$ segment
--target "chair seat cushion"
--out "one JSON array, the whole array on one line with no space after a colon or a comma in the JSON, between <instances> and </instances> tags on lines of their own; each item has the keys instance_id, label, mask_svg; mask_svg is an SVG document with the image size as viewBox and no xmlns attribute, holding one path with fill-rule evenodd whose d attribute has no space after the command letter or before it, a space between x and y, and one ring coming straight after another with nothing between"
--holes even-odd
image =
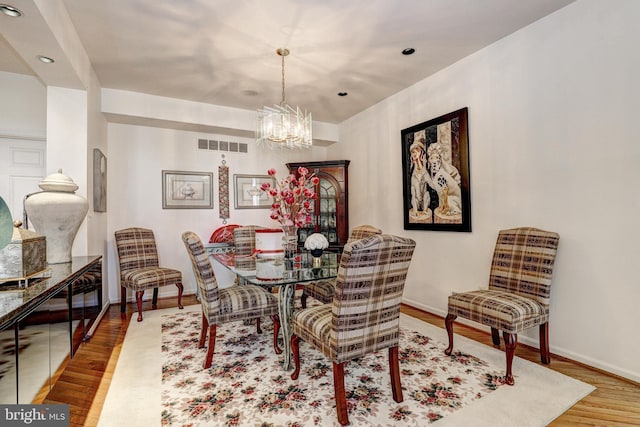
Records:
<instances>
[{"instance_id":1,"label":"chair seat cushion","mask_svg":"<svg viewBox=\"0 0 640 427\"><path fill-rule=\"evenodd\" d=\"M262 287L251 285L237 285L222 289L218 289L218 297L219 309L215 312L211 311L206 301L202 301L202 306L204 313L207 317L210 324L219 324L239 320L250 319L278 314L277 298ZM206 299L206 293L200 297Z\"/></svg>"},{"instance_id":2,"label":"chair seat cushion","mask_svg":"<svg viewBox=\"0 0 640 427\"><path fill-rule=\"evenodd\" d=\"M291 323L291 327L292 333L319 350L329 358L333 359L329 343L329 336L331 328L332 312L332 304L326 304L296 311L292 314Z\"/></svg>"},{"instance_id":3,"label":"chair seat cushion","mask_svg":"<svg viewBox=\"0 0 640 427\"><path fill-rule=\"evenodd\" d=\"M159 267L148 267L128 271L123 274L121 280L122 285L133 290L138 291L170 285L175 285L182 282L181 271L172 269Z\"/></svg>"},{"instance_id":4,"label":"chair seat cushion","mask_svg":"<svg viewBox=\"0 0 640 427\"><path fill-rule=\"evenodd\" d=\"M303 295L312 297L317 300L325 304L332 303L335 290L335 279L330 279L328 280L323 280L306 284L303 289Z\"/></svg>"},{"instance_id":5,"label":"chair seat cushion","mask_svg":"<svg viewBox=\"0 0 640 427\"><path fill-rule=\"evenodd\" d=\"M549 307L532 299L508 292L492 290L479 290L470 292L458 293L448 297L448 313L458 316L510 333L517 333L525 329L548 322L549 314Z\"/></svg>"}]
</instances>

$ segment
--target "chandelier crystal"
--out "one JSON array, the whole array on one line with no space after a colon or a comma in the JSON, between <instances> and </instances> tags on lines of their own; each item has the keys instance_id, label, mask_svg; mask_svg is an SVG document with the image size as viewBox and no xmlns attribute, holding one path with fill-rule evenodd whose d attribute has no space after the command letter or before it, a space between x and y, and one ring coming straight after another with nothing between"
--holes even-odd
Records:
<instances>
[{"instance_id":1,"label":"chandelier crystal","mask_svg":"<svg viewBox=\"0 0 640 427\"><path fill-rule=\"evenodd\" d=\"M287 149L308 148L312 146L312 122L311 113L298 107L293 108L285 103L285 71L284 58L290 53L288 49L284 48L280 48L275 51L282 59L282 96L280 105L275 105L271 107L266 106L257 110L258 114L256 136L258 145L266 145L272 149L276 148Z\"/></svg>"}]
</instances>

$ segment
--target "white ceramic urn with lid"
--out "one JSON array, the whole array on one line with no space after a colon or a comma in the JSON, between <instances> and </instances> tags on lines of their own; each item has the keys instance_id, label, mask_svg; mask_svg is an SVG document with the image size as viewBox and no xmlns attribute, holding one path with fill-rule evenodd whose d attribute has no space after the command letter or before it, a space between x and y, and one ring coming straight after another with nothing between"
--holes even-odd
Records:
<instances>
[{"instance_id":1,"label":"white ceramic urn with lid","mask_svg":"<svg viewBox=\"0 0 640 427\"><path fill-rule=\"evenodd\" d=\"M55 264L71 262L71 251L76 234L88 210L88 203L86 199L74 193L79 188L71 178L63 174L61 168L57 173L53 173L40 182L39 186L43 191L33 194L26 198L24 205L28 220L32 222L37 232L46 237L47 264Z\"/></svg>"}]
</instances>

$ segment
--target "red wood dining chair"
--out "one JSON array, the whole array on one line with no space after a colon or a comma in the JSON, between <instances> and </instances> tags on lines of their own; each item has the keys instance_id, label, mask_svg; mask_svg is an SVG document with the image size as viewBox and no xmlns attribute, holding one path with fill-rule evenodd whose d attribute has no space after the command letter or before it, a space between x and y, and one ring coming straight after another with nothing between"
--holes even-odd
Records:
<instances>
[{"instance_id":1,"label":"red wood dining chair","mask_svg":"<svg viewBox=\"0 0 640 427\"><path fill-rule=\"evenodd\" d=\"M445 354L450 355L453 349L453 322L459 316L491 327L493 345L500 345L499 331L503 332L506 357L506 384L513 385L512 363L517 343L517 332L539 325L540 351L542 364L550 363L548 335L551 279L560 235L556 233L528 227L523 227L500 231L497 239L490 271L488 289L457 293L448 297L448 314L445 321L449 342Z\"/></svg>"},{"instance_id":2,"label":"red wood dining chair","mask_svg":"<svg viewBox=\"0 0 640 427\"><path fill-rule=\"evenodd\" d=\"M277 298L265 289L255 285L246 284L233 286L223 289L219 289L209 257L200 238L193 232L187 231L182 234L182 239L189 255L198 287L202 309L202 325L199 343L199 348L204 348L208 332L209 337L207 352L204 363L204 369L211 368L215 346L217 325L229 322L250 319L257 319L257 333L262 333L260 326L260 318L264 316L270 316L274 325L273 344L274 350L278 355L282 352L276 343L280 326L278 311Z\"/></svg>"},{"instance_id":3,"label":"red wood dining chair","mask_svg":"<svg viewBox=\"0 0 640 427\"><path fill-rule=\"evenodd\" d=\"M349 423L344 379L345 365L348 361L388 348L392 395L395 402L402 402L403 398L401 386L398 355L400 308L405 281L415 246L414 240L386 234L382 234L345 244L341 259L332 303L300 310L293 313L291 320L292 335L291 343L295 366L291 379L298 379L301 367L300 356L300 339L319 350L333 362L333 377L338 421L343 425Z\"/></svg>"},{"instance_id":4,"label":"red wood dining chair","mask_svg":"<svg viewBox=\"0 0 640 427\"><path fill-rule=\"evenodd\" d=\"M336 281L336 279L329 279L308 283L303 288L300 303L301 301L302 308L306 308L308 296L311 297L325 304L332 302L333 298ZM382 233L382 230L370 225L362 225L353 228L348 239L347 243L351 242Z\"/></svg>"},{"instance_id":5,"label":"red wood dining chair","mask_svg":"<svg viewBox=\"0 0 640 427\"><path fill-rule=\"evenodd\" d=\"M119 264L121 292L121 312L124 313L126 305L126 290L130 289L135 292L138 313L137 322L143 321L142 310L143 296L146 289L153 289L152 308L157 309L158 287L173 285L178 287L178 307L182 309L182 300L183 288L181 271L159 266L159 259L153 231L145 228L134 227L120 230L114 232Z\"/></svg>"}]
</instances>

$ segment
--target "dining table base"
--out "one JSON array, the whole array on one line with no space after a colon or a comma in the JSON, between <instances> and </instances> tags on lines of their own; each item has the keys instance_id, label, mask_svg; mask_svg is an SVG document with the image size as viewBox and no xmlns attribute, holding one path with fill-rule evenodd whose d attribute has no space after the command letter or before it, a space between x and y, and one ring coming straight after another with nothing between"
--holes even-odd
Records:
<instances>
[{"instance_id":1,"label":"dining table base","mask_svg":"<svg viewBox=\"0 0 640 427\"><path fill-rule=\"evenodd\" d=\"M282 338L283 336L283 369L287 371L292 369L291 360L292 353L290 340L292 333L290 321L294 306L294 297L296 285L295 283L290 283L279 286L278 293L278 310L280 319Z\"/></svg>"}]
</instances>

